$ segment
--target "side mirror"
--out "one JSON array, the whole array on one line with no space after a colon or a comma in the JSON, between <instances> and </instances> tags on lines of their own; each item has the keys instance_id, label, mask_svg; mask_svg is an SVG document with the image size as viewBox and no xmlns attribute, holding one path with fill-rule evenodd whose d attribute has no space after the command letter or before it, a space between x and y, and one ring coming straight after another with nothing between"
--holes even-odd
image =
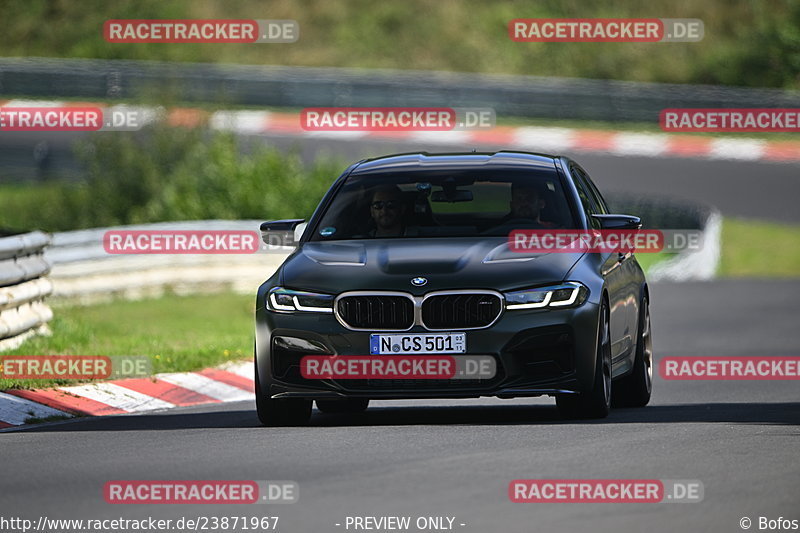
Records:
<instances>
[{"instance_id":1,"label":"side mirror","mask_svg":"<svg viewBox=\"0 0 800 533\"><path fill-rule=\"evenodd\" d=\"M608 230L634 230L641 229L642 224L640 218L632 215L618 214L594 214L593 218L600 221L601 225L601 229Z\"/></svg>"},{"instance_id":2,"label":"side mirror","mask_svg":"<svg viewBox=\"0 0 800 533\"><path fill-rule=\"evenodd\" d=\"M306 226L305 219L286 219L284 220L270 221L264 222L260 225L260 229L263 242L269 246L294 247L299 240Z\"/></svg>"}]
</instances>

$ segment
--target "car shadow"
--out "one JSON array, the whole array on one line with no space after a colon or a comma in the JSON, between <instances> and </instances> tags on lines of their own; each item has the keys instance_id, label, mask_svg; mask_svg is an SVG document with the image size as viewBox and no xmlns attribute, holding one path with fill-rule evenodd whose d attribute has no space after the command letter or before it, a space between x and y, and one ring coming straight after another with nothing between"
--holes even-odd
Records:
<instances>
[{"instance_id":1,"label":"car shadow","mask_svg":"<svg viewBox=\"0 0 800 533\"><path fill-rule=\"evenodd\" d=\"M599 420L570 420L562 418L554 406L533 405L489 406L374 407L361 414L325 414L315 410L308 426L296 428L263 428L259 423L253 409L215 410L204 412L190 412L170 411L159 413L85 418L62 422L38 425L25 429L26 432L108 431L162 431L188 429L254 428L265 431L298 431L324 427L407 426L413 425L444 426L462 425L477 426L517 425L622 424L705 423L751 424L756 425L800 425L800 402L778 403L701 403L651 406L638 409L613 409L608 418Z\"/></svg>"}]
</instances>

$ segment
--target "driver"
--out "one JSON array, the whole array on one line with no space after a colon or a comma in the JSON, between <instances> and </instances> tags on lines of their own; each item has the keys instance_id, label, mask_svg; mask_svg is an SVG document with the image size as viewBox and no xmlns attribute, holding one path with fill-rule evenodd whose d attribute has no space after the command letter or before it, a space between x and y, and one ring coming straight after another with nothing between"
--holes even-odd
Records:
<instances>
[{"instance_id":1,"label":"driver","mask_svg":"<svg viewBox=\"0 0 800 533\"><path fill-rule=\"evenodd\" d=\"M375 228L368 233L371 237L385 237L404 236L406 233L405 220L407 209L402 191L395 185L388 185L377 188L374 192L370 204L370 210L372 221L374 222Z\"/></svg>"}]
</instances>

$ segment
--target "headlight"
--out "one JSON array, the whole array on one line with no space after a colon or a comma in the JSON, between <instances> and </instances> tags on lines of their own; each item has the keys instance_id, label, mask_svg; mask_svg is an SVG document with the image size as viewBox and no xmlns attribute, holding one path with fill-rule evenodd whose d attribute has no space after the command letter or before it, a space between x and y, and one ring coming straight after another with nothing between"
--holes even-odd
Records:
<instances>
[{"instance_id":1,"label":"headlight","mask_svg":"<svg viewBox=\"0 0 800 533\"><path fill-rule=\"evenodd\" d=\"M310 312L333 313L333 306L334 296L330 295L291 290L280 287L272 288L267 297L267 308L272 311L295 312Z\"/></svg>"},{"instance_id":2,"label":"headlight","mask_svg":"<svg viewBox=\"0 0 800 533\"><path fill-rule=\"evenodd\" d=\"M584 285L576 282L567 282L560 285L509 292L504 294L506 301L506 309L510 310L519 309L556 308L577 307L585 301L589 291Z\"/></svg>"}]
</instances>

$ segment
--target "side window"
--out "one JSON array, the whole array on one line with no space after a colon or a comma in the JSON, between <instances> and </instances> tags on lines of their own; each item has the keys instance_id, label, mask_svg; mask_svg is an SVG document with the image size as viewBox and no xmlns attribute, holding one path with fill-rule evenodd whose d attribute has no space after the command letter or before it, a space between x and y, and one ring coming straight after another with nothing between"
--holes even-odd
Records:
<instances>
[{"instance_id":1,"label":"side window","mask_svg":"<svg viewBox=\"0 0 800 533\"><path fill-rule=\"evenodd\" d=\"M596 201L593 197L587 184L584 175L579 168L572 166L571 171L581 202L585 214L590 226L595 229L600 229L600 222L592 217L593 214L601 214L601 209L597 206Z\"/></svg>"},{"instance_id":2,"label":"side window","mask_svg":"<svg viewBox=\"0 0 800 533\"><path fill-rule=\"evenodd\" d=\"M601 214L609 214L609 210L607 204L594 183L589 176L585 171L581 170L582 175L588 185L589 191L592 195L595 200L596 205L599 207Z\"/></svg>"}]
</instances>

